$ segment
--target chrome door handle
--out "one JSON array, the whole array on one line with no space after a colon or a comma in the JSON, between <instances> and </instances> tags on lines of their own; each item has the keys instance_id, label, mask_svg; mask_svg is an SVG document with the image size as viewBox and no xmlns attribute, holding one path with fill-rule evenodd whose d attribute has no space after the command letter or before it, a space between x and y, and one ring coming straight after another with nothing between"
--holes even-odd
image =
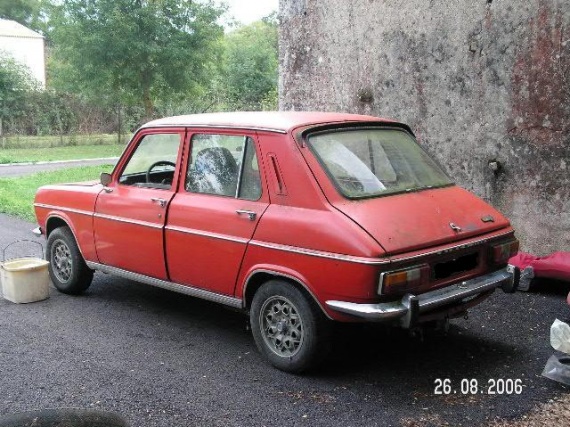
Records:
<instances>
[{"instance_id":1,"label":"chrome door handle","mask_svg":"<svg viewBox=\"0 0 570 427\"><path fill-rule=\"evenodd\" d=\"M246 210L236 210L236 213L239 215L247 215L249 219L249 220L254 221L256 217L256 213L252 211Z\"/></svg>"},{"instance_id":2,"label":"chrome door handle","mask_svg":"<svg viewBox=\"0 0 570 427\"><path fill-rule=\"evenodd\" d=\"M157 203L163 208L164 208L166 204L166 200L161 198L151 198L151 201L155 203Z\"/></svg>"},{"instance_id":3,"label":"chrome door handle","mask_svg":"<svg viewBox=\"0 0 570 427\"><path fill-rule=\"evenodd\" d=\"M113 188L105 187L104 186L103 191L107 193L111 193L113 192Z\"/></svg>"}]
</instances>

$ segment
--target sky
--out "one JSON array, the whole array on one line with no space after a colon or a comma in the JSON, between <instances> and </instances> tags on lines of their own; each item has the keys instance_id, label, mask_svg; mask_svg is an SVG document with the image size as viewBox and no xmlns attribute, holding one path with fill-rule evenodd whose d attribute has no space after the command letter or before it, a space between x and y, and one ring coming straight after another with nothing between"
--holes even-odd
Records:
<instances>
[{"instance_id":1,"label":"sky","mask_svg":"<svg viewBox=\"0 0 570 427\"><path fill-rule=\"evenodd\" d=\"M278 0L223 0L229 7L229 13L238 21L244 24L248 24L252 22L260 19L268 15L272 12L278 10Z\"/></svg>"}]
</instances>

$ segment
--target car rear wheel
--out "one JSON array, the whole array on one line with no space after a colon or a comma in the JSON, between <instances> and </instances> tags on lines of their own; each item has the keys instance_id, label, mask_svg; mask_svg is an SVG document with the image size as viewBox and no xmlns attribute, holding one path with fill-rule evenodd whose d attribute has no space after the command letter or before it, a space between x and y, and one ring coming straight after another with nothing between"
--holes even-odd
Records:
<instances>
[{"instance_id":1,"label":"car rear wheel","mask_svg":"<svg viewBox=\"0 0 570 427\"><path fill-rule=\"evenodd\" d=\"M44 427L129 427L128 423L120 416L114 413L95 410L73 409L46 409L26 412L0 417L0 427L29 427L31 426Z\"/></svg>"},{"instance_id":2,"label":"car rear wheel","mask_svg":"<svg viewBox=\"0 0 570 427\"><path fill-rule=\"evenodd\" d=\"M330 346L330 326L329 322L314 302L310 300L298 289L289 283L277 280L272 280L263 285L256 293L253 299L250 314L250 321L254 338L257 346L260 351L269 361L272 365L281 370L294 373L299 373L309 369L325 357Z\"/></svg>"},{"instance_id":3,"label":"car rear wheel","mask_svg":"<svg viewBox=\"0 0 570 427\"><path fill-rule=\"evenodd\" d=\"M74 237L71 231L68 227L59 227L52 231L48 237L47 244L46 257L50 263L49 270L51 280L55 287L61 292L68 294L79 294L83 292L90 286L93 276L93 271L88 268L80 252Z\"/></svg>"}]
</instances>

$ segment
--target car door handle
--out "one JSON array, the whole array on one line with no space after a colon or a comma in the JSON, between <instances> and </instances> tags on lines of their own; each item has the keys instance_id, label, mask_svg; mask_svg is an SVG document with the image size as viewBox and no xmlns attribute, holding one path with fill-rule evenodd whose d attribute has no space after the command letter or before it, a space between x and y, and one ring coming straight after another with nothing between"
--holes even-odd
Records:
<instances>
[{"instance_id":1,"label":"car door handle","mask_svg":"<svg viewBox=\"0 0 570 427\"><path fill-rule=\"evenodd\" d=\"M164 208L166 204L166 200L161 198L151 198L151 200L153 203L157 203L163 208Z\"/></svg>"},{"instance_id":2,"label":"car door handle","mask_svg":"<svg viewBox=\"0 0 570 427\"><path fill-rule=\"evenodd\" d=\"M236 210L236 213L239 215L247 215L249 219L249 220L254 221L256 217L256 213L252 211L246 210Z\"/></svg>"}]
</instances>

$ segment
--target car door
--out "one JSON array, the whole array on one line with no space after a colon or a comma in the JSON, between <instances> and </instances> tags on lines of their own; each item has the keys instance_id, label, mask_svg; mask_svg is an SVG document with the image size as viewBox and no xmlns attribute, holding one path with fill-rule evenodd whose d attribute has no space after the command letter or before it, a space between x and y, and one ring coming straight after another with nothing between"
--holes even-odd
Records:
<instances>
[{"instance_id":1,"label":"car door","mask_svg":"<svg viewBox=\"0 0 570 427\"><path fill-rule=\"evenodd\" d=\"M111 183L103 189L97 198L94 217L94 236L97 255L100 263L160 279L168 279L164 256L164 227L168 207L176 188L180 168L181 148L184 138L184 129L146 130L138 135L130 155L124 156L113 172Z\"/></svg>"},{"instance_id":2,"label":"car door","mask_svg":"<svg viewBox=\"0 0 570 427\"><path fill-rule=\"evenodd\" d=\"M209 132L188 132L188 143L190 147L190 156L186 170L179 184L179 191L171 204L165 230L166 253L169 273L172 281L231 296L246 248L262 215L269 205L267 191L263 189L255 135L251 133Z\"/></svg>"}]
</instances>

